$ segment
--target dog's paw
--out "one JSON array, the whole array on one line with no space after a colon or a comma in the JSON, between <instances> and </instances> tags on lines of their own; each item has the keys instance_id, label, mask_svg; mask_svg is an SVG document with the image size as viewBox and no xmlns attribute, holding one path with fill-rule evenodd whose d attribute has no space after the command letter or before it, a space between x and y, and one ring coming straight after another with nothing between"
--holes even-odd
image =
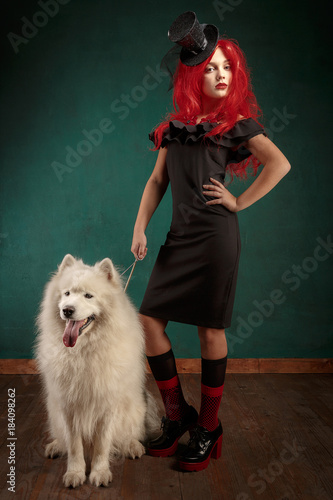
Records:
<instances>
[{"instance_id":1,"label":"dog's paw","mask_svg":"<svg viewBox=\"0 0 333 500\"><path fill-rule=\"evenodd\" d=\"M133 439L130 444L129 446L128 453L128 457L133 459L138 458L145 454L145 447L137 440Z\"/></svg>"},{"instance_id":2,"label":"dog's paw","mask_svg":"<svg viewBox=\"0 0 333 500\"><path fill-rule=\"evenodd\" d=\"M92 470L90 474L89 479L90 483L98 487L99 486L107 486L112 480L112 474L110 470L108 469L104 469L100 470Z\"/></svg>"},{"instance_id":3,"label":"dog's paw","mask_svg":"<svg viewBox=\"0 0 333 500\"><path fill-rule=\"evenodd\" d=\"M63 454L63 452L60 447L57 439L55 439L55 440L48 444L45 449L45 456L49 458L56 458L61 455Z\"/></svg>"},{"instance_id":4,"label":"dog's paw","mask_svg":"<svg viewBox=\"0 0 333 500\"><path fill-rule=\"evenodd\" d=\"M85 482L86 478L85 472L83 471L68 471L64 474L63 479L64 485L67 487L72 487L74 488L81 485Z\"/></svg>"}]
</instances>

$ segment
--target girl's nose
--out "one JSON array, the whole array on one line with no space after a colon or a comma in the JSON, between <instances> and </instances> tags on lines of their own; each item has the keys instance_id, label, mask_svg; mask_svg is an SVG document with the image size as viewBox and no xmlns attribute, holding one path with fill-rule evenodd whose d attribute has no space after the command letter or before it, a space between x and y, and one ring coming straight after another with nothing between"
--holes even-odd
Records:
<instances>
[{"instance_id":1,"label":"girl's nose","mask_svg":"<svg viewBox=\"0 0 333 500\"><path fill-rule=\"evenodd\" d=\"M224 78L224 76L222 70L220 70L222 69L218 70L216 76L217 80L220 80Z\"/></svg>"}]
</instances>

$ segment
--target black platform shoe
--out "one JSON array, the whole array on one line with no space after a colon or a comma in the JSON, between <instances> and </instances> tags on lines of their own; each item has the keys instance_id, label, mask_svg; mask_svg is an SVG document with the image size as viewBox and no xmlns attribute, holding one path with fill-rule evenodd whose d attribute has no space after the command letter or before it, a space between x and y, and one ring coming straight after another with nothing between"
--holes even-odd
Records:
<instances>
[{"instance_id":1,"label":"black platform shoe","mask_svg":"<svg viewBox=\"0 0 333 500\"><path fill-rule=\"evenodd\" d=\"M198 419L198 412L191 406L190 406L185 416L179 421L171 421L169 418L163 417L162 420L161 428L163 432L162 435L148 443L147 449L150 455L157 457L165 457L174 455L177 449L179 439L185 432L195 427Z\"/></svg>"},{"instance_id":2,"label":"black platform shoe","mask_svg":"<svg viewBox=\"0 0 333 500\"><path fill-rule=\"evenodd\" d=\"M221 421L218 426L214 431L209 431L203 427L198 425L191 433L191 438L185 451L180 459L179 465L182 470L191 471L199 471L205 469L209 464L210 458L218 459L221 455L223 432Z\"/></svg>"}]
</instances>

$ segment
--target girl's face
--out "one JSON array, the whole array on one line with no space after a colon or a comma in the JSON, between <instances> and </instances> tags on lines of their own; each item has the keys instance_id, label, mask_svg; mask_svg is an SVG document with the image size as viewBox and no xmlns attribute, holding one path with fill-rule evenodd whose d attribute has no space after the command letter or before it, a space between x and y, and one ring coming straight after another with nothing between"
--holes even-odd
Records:
<instances>
[{"instance_id":1,"label":"girl's face","mask_svg":"<svg viewBox=\"0 0 333 500\"><path fill-rule=\"evenodd\" d=\"M217 48L212 58L205 68L202 83L202 92L204 96L209 98L218 99L225 97L229 90L232 78L230 62L225 56L221 48Z\"/></svg>"}]
</instances>

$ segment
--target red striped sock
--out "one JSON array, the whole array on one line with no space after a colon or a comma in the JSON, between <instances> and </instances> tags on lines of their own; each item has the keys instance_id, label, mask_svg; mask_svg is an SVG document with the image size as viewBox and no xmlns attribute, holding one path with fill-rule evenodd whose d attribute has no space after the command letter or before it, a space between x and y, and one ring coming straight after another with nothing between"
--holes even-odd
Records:
<instances>
[{"instance_id":1,"label":"red striped sock","mask_svg":"<svg viewBox=\"0 0 333 500\"><path fill-rule=\"evenodd\" d=\"M179 420L185 415L187 411L189 406L186 402L184 398L178 375L168 380L162 381L156 381L158 387L160 391L165 408L167 418L173 421Z\"/></svg>"},{"instance_id":2,"label":"red striped sock","mask_svg":"<svg viewBox=\"0 0 333 500\"><path fill-rule=\"evenodd\" d=\"M198 422L199 425L205 428L209 431L212 431L216 429L218 425L218 413L222 397L223 390L224 384L219 387L211 387L201 384L201 404Z\"/></svg>"}]
</instances>

